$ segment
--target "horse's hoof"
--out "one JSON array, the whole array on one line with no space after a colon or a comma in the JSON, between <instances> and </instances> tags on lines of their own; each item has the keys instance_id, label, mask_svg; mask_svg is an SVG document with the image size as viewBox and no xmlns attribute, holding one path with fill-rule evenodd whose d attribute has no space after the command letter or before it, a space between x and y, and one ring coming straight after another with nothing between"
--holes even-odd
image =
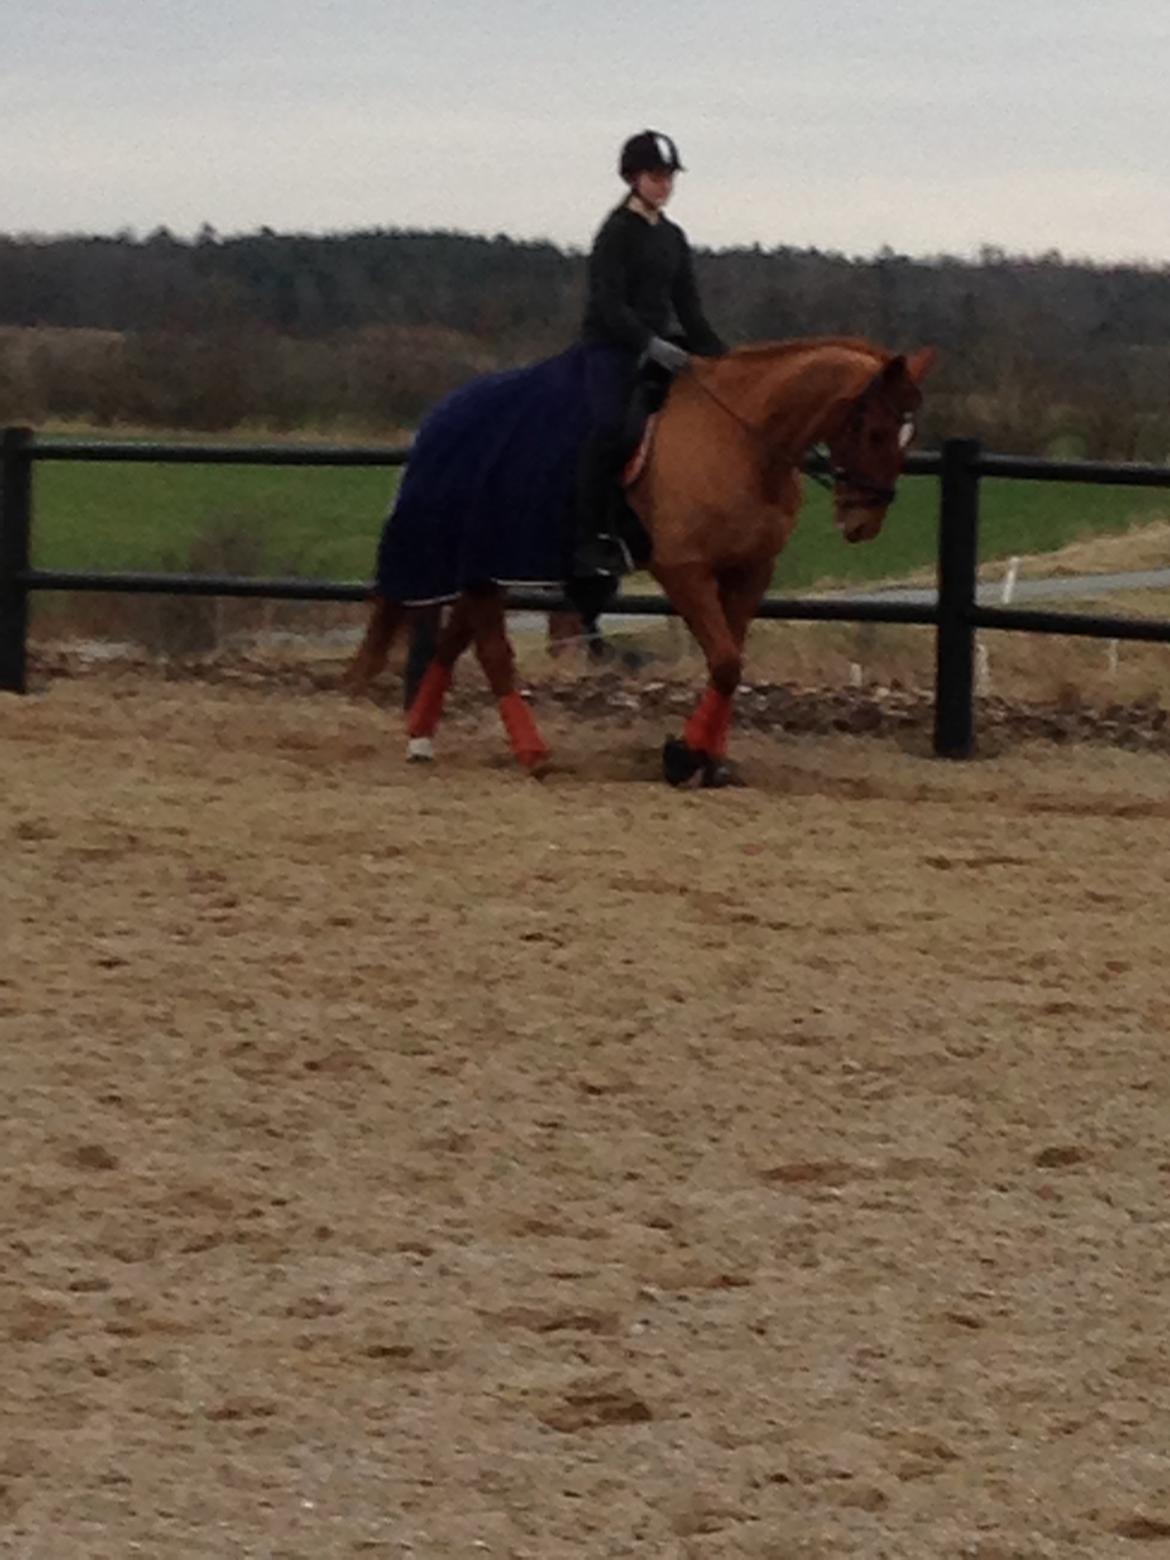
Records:
<instances>
[{"instance_id":1,"label":"horse's hoof","mask_svg":"<svg viewBox=\"0 0 1170 1560\"><path fill-rule=\"evenodd\" d=\"M537 779L544 779L553 770L551 754L546 750L541 749L522 752L516 755L522 769L531 777Z\"/></svg>"},{"instance_id":2,"label":"horse's hoof","mask_svg":"<svg viewBox=\"0 0 1170 1560\"><path fill-rule=\"evenodd\" d=\"M622 667L626 670L632 672L637 672L641 671L654 662L657 658L653 652L633 648L622 651L620 659Z\"/></svg>"},{"instance_id":3,"label":"horse's hoof","mask_svg":"<svg viewBox=\"0 0 1170 1560\"><path fill-rule=\"evenodd\" d=\"M429 737L421 736L409 738L407 752L407 762L432 762L435 757L434 741Z\"/></svg>"},{"instance_id":4,"label":"horse's hoof","mask_svg":"<svg viewBox=\"0 0 1170 1560\"><path fill-rule=\"evenodd\" d=\"M746 783L735 766L724 759L714 759L708 758L703 762L701 783L704 788L743 787Z\"/></svg>"},{"instance_id":5,"label":"horse's hoof","mask_svg":"<svg viewBox=\"0 0 1170 1560\"><path fill-rule=\"evenodd\" d=\"M668 738L664 744L662 752L663 775L666 781L673 786L683 785L693 777L703 763L702 755L692 750L682 738Z\"/></svg>"}]
</instances>

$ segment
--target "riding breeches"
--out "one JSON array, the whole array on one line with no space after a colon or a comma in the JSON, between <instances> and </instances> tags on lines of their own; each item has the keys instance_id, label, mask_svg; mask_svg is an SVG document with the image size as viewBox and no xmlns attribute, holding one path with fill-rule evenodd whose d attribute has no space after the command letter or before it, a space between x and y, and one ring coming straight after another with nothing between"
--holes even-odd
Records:
<instances>
[{"instance_id":1,"label":"riding breeches","mask_svg":"<svg viewBox=\"0 0 1170 1560\"><path fill-rule=\"evenodd\" d=\"M642 436L648 416L661 406L670 384L670 376L653 364L640 365L630 353L604 346L586 347L586 391L590 426L582 447L577 476L577 535L591 535L610 528L620 494L620 475Z\"/></svg>"}]
</instances>

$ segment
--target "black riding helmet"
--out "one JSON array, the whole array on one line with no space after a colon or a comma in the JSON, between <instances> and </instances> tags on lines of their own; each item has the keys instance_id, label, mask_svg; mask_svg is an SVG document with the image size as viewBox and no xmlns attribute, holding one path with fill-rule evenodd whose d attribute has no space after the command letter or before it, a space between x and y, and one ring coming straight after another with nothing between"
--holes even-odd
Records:
<instances>
[{"instance_id":1,"label":"black riding helmet","mask_svg":"<svg viewBox=\"0 0 1170 1560\"><path fill-rule=\"evenodd\" d=\"M621 150L619 165L619 172L622 179L627 181L642 172L667 171L673 173L684 171L675 142L668 135L647 129L635 135L626 141Z\"/></svg>"}]
</instances>

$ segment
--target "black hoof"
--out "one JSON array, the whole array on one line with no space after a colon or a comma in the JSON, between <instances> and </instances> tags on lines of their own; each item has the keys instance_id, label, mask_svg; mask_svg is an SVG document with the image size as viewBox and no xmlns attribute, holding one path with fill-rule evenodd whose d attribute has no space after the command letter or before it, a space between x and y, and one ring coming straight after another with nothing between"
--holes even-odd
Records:
<instances>
[{"instance_id":1,"label":"black hoof","mask_svg":"<svg viewBox=\"0 0 1170 1560\"><path fill-rule=\"evenodd\" d=\"M655 660L653 653L635 649L627 649L621 653L621 664L627 670L633 672L641 671Z\"/></svg>"},{"instance_id":2,"label":"black hoof","mask_svg":"<svg viewBox=\"0 0 1170 1560\"><path fill-rule=\"evenodd\" d=\"M737 769L726 760L706 758L703 762L701 783L704 788L744 787L745 783Z\"/></svg>"},{"instance_id":3,"label":"black hoof","mask_svg":"<svg viewBox=\"0 0 1170 1560\"><path fill-rule=\"evenodd\" d=\"M692 778L704 762L702 754L693 750L680 738L668 738L664 744L662 753L663 775L667 782L673 786L683 785Z\"/></svg>"}]
</instances>

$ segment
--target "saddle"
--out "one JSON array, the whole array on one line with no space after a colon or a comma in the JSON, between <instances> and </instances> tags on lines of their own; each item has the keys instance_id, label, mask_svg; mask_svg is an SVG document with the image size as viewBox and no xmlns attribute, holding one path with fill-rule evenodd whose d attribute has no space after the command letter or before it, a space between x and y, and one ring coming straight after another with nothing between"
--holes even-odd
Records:
<instances>
[{"instance_id":1,"label":"saddle","mask_svg":"<svg viewBox=\"0 0 1170 1560\"><path fill-rule=\"evenodd\" d=\"M670 389L673 376L654 363L646 363L641 368L627 412L625 445L629 453L621 474L615 519L618 532L636 566L641 567L649 560L652 551L649 537L641 523L622 496L642 476L652 448L657 421Z\"/></svg>"}]
</instances>

